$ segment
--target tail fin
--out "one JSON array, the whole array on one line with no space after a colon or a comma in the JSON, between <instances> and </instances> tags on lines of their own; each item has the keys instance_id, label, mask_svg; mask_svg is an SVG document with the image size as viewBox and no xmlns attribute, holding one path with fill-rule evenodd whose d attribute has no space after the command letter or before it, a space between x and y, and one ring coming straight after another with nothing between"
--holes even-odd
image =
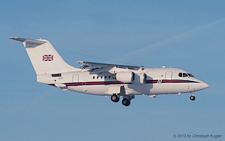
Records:
<instances>
[{"instance_id":1,"label":"tail fin","mask_svg":"<svg viewBox=\"0 0 225 141\"><path fill-rule=\"evenodd\" d=\"M54 48L49 41L42 39L35 40L23 38L15 37L10 37L10 39L11 39L23 42L23 44L27 52L35 71L37 75L40 74L49 74L65 72L77 70L77 69L69 65L65 62Z\"/></svg>"}]
</instances>

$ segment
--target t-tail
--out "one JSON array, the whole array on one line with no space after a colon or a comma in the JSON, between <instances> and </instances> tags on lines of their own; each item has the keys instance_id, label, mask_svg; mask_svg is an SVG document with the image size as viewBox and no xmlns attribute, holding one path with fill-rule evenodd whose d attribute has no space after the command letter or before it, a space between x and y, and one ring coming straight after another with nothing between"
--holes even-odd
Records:
<instances>
[{"instance_id":1,"label":"t-tail","mask_svg":"<svg viewBox=\"0 0 225 141\"><path fill-rule=\"evenodd\" d=\"M22 42L25 48L33 66L38 77L40 75L53 74L66 72L75 71L78 69L67 64L62 58L51 44L49 41L42 39L38 39L36 40L24 38L14 37L10 37L10 39L11 39Z\"/></svg>"}]
</instances>

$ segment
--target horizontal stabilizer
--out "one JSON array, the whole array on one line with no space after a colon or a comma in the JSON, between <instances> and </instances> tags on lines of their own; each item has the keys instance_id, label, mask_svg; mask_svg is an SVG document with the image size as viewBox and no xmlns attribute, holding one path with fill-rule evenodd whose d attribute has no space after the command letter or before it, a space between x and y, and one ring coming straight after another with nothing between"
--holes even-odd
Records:
<instances>
[{"instance_id":1,"label":"horizontal stabilizer","mask_svg":"<svg viewBox=\"0 0 225 141\"><path fill-rule=\"evenodd\" d=\"M43 44L46 43L45 41L41 40L36 40L24 38L16 37L10 37L10 39L11 39L22 42L24 43L25 47L35 47Z\"/></svg>"},{"instance_id":2,"label":"horizontal stabilizer","mask_svg":"<svg viewBox=\"0 0 225 141\"><path fill-rule=\"evenodd\" d=\"M28 39L24 38L14 37L11 37L9 38L17 41L19 41L23 42Z\"/></svg>"}]
</instances>

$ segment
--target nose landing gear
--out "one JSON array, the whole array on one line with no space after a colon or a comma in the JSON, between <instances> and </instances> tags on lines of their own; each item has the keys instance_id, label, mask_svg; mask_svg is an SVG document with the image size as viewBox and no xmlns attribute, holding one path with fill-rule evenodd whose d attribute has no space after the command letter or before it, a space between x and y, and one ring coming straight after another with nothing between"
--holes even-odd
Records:
<instances>
[{"instance_id":1,"label":"nose landing gear","mask_svg":"<svg viewBox=\"0 0 225 141\"><path fill-rule=\"evenodd\" d=\"M195 100L195 96L190 96L190 100L194 101Z\"/></svg>"},{"instance_id":2,"label":"nose landing gear","mask_svg":"<svg viewBox=\"0 0 225 141\"><path fill-rule=\"evenodd\" d=\"M190 100L194 101L195 99L194 92L191 92Z\"/></svg>"}]
</instances>

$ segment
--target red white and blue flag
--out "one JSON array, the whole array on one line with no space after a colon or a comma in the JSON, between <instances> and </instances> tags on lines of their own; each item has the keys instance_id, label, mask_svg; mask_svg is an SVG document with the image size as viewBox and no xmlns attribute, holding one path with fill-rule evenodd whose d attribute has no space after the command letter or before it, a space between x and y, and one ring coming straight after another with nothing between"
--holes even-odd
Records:
<instances>
[{"instance_id":1,"label":"red white and blue flag","mask_svg":"<svg viewBox=\"0 0 225 141\"><path fill-rule=\"evenodd\" d=\"M49 54L51 55L43 55L43 61L53 61L53 55Z\"/></svg>"}]
</instances>

